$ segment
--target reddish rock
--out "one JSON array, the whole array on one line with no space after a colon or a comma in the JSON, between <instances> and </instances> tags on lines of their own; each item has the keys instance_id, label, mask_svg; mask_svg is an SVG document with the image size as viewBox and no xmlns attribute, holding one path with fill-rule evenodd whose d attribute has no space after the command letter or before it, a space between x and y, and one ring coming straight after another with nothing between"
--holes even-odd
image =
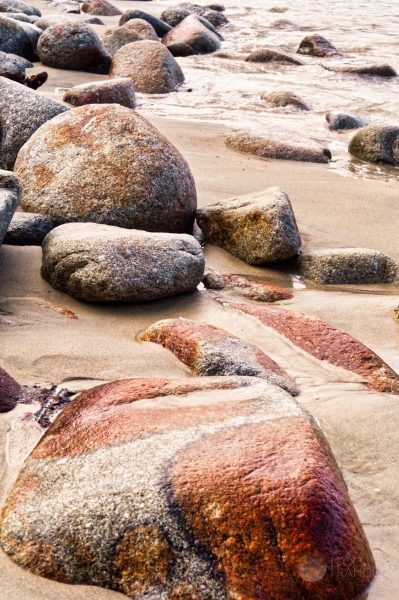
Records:
<instances>
[{"instance_id":1,"label":"reddish rock","mask_svg":"<svg viewBox=\"0 0 399 600\"><path fill-rule=\"evenodd\" d=\"M136 104L135 93L135 89L132 81L127 78L117 78L101 81L91 82L75 86L66 90L63 96L63 100L75 106L82 106L88 104L119 104L128 108L135 108Z\"/></svg>"},{"instance_id":2,"label":"reddish rock","mask_svg":"<svg viewBox=\"0 0 399 600\"><path fill-rule=\"evenodd\" d=\"M241 375L261 377L294 395L298 395L298 388L294 382L278 364L258 348L252 345L222 329L206 324L181 318L175 319L162 320L153 324L142 334L141 339L159 344L171 351L197 375L208 376L225 375Z\"/></svg>"},{"instance_id":3,"label":"reddish rock","mask_svg":"<svg viewBox=\"0 0 399 600\"><path fill-rule=\"evenodd\" d=\"M175 57L179 55L176 51L177 47L188 46L191 50L191 54L202 54L211 53L219 49L221 44L219 36L205 25L196 15L193 14L188 16L163 37L162 41L172 53Z\"/></svg>"},{"instance_id":4,"label":"reddish rock","mask_svg":"<svg viewBox=\"0 0 399 600\"><path fill-rule=\"evenodd\" d=\"M382 392L399 394L399 376L382 359L366 346L348 334L337 329L328 323L306 315L275 307L258 307L245 304L230 304L231 307L255 317L265 325L276 330L296 345L318 359L355 373L367 380L369 388Z\"/></svg>"},{"instance_id":5,"label":"reddish rock","mask_svg":"<svg viewBox=\"0 0 399 600\"><path fill-rule=\"evenodd\" d=\"M21 396L22 392L22 387L4 370L0 367L0 413L7 412L13 409L17 404Z\"/></svg>"},{"instance_id":6,"label":"reddish rock","mask_svg":"<svg viewBox=\"0 0 399 600\"><path fill-rule=\"evenodd\" d=\"M223 289L234 290L245 297L255 301L264 302L275 302L290 299L294 296L289 289L284 288L259 280L255 280L248 277L237 275L222 275L218 273L210 272L205 275L203 282L207 289L221 290Z\"/></svg>"},{"instance_id":7,"label":"reddish rock","mask_svg":"<svg viewBox=\"0 0 399 600\"><path fill-rule=\"evenodd\" d=\"M112 16L121 15L122 13L118 8L106 0L86 0L81 7L82 12L92 15L103 16Z\"/></svg>"}]
</instances>

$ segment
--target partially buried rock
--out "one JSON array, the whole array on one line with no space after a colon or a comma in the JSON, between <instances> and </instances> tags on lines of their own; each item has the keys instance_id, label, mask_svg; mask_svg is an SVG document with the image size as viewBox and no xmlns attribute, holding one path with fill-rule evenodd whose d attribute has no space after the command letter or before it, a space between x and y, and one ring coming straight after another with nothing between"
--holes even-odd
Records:
<instances>
[{"instance_id":1,"label":"partially buried rock","mask_svg":"<svg viewBox=\"0 0 399 600\"><path fill-rule=\"evenodd\" d=\"M328 112L326 115L326 119L330 130L344 130L357 129L366 126L366 123L361 119L352 115L344 113L338 113Z\"/></svg>"},{"instance_id":2,"label":"partially buried rock","mask_svg":"<svg viewBox=\"0 0 399 600\"><path fill-rule=\"evenodd\" d=\"M232 290L233 292L255 301L269 303L289 299L293 297L292 292L288 289L271 284L261 280L256 280L247 276L231 274L225 275L209 271L203 278L203 283L207 289L216 290Z\"/></svg>"},{"instance_id":3,"label":"partially buried rock","mask_svg":"<svg viewBox=\"0 0 399 600\"><path fill-rule=\"evenodd\" d=\"M28 68L33 67L33 64L23 58L16 55L7 53L0 51L0 76L10 79L19 83L24 84L26 78L25 69Z\"/></svg>"},{"instance_id":4,"label":"partially buried rock","mask_svg":"<svg viewBox=\"0 0 399 600\"><path fill-rule=\"evenodd\" d=\"M296 384L278 364L258 348L252 345L222 329L206 324L181 318L162 320L157 322L150 326L141 336L142 340L160 344L172 352L192 370L194 374L204 376L218 376L236 375L261 377L294 395L299 393Z\"/></svg>"},{"instance_id":5,"label":"partially buried rock","mask_svg":"<svg viewBox=\"0 0 399 600\"><path fill-rule=\"evenodd\" d=\"M122 47L127 44L148 39L158 42L158 38L154 30L150 24L143 20L134 19L129 21L124 25L108 30L103 34L101 40L107 50L110 54L112 56Z\"/></svg>"},{"instance_id":6,"label":"partially buried rock","mask_svg":"<svg viewBox=\"0 0 399 600\"><path fill-rule=\"evenodd\" d=\"M395 165L399 164L399 127L381 126L374 125L362 128L353 137L349 145L349 153L355 157L368 162L376 163L380 162Z\"/></svg>"},{"instance_id":7,"label":"partially buried rock","mask_svg":"<svg viewBox=\"0 0 399 600\"><path fill-rule=\"evenodd\" d=\"M333 57L342 56L341 52L328 40L322 36L317 34L315 34L306 37L302 40L299 47L297 51L300 54L309 55L319 57Z\"/></svg>"},{"instance_id":8,"label":"partially buried rock","mask_svg":"<svg viewBox=\"0 0 399 600\"><path fill-rule=\"evenodd\" d=\"M18 204L21 191L20 183L17 177L11 172L0 170L0 245L1 245Z\"/></svg>"},{"instance_id":9,"label":"partially buried rock","mask_svg":"<svg viewBox=\"0 0 399 600\"><path fill-rule=\"evenodd\" d=\"M322 284L357 284L392 283L398 276L398 267L392 259L379 251L361 248L331 248L305 253L298 257L296 265L300 274L306 279Z\"/></svg>"},{"instance_id":10,"label":"partially buried rock","mask_svg":"<svg viewBox=\"0 0 399 600\"><path fill-rule=\"evenodd\" d=\"M6 14L0 14L0 51L7 53L15 54L24 58L30 61L36 60L36 48L41 30L30 24L17 21L6 16Z\"/></svg>"},{"instance_id":11,"label":"partially buried rock","mask_svg":"<svg viewBox=\"0 0 399 600\"><path fill-rule=\"evenodd\" d=\"M0 116L2 133L0 141L0 167L12 169L20 149L36 130L44 123L60 113L67 110L67 106L39 94L25 86L0 76Z\"/></svg>"},{"instance_id":12,"label":"partially buried rock","mask_svg":"<svg viewBox=\"0 0 399 600\"><path fill-rule=\"evenodd\" d=\"M375 575L375 566L363 529L351 503L346 486L325 437L313 418L284 391L255 377L206 377L176 380L134 379L113 382L85 391L67 405L28 458L5 504L0 521L0 547L20 566L42 576L71 584L95 585L120 592L132 598L155 598L217 600L224 598L272 598L278 600L306 597L310 600L346 600L362 595ZM336 569L336 565L355 565L354 569Z\"/></svg>"},{"instance_id":13,"label":"partially buried rock","mask_svg":"<svg viewBox=\"0 0 399 600\"><path fill-rule=\"evenodd\" d=\"M83 84L67 89L64 93L63 100L74 106L82 106L88 104L119 104L128 108L135 108L136 103L135 98L135 91L133 83L129 78L117 78L104 81L99 81Z\"/></svg>"},{"instance_id":14,"label":"partially buried rock","mask_svg":"<svg viewBox=\"0 0 399 600\"><path fill-rule=\"evenodd\" d=\"M93 223L75 223L59 226L47 235L43 243L43 254L42 275L54 288L66 292L76 299L93 302L107 302L116 301L139 302L157 300L194 291L202 278L204 270L204 259L200 245L193 237L185 234L153 233L143 231L126 229Z\"/></svg>"},{"instance_id":15,"label":"partially buried rock","mask_svg":"<svg viewBox=\"0 0 399 600\"><path fill-rule=\"evenodd\" d=\"M327 149L317 146L311 142L307 145L286 141L279 139L270 137L268 134L256 134L249 131L238 131L226 137L226 144L234 149L239 151L256 155L263 158L268 158L289 160L304 161L320 163L328 163L331 158L331 152Z\"/></svg>"},{"instance_id":16,"label":"partially buried rock","mask_svg":"<svg viewBox=\"0 0 399 600\"><path fill-rule=\"evenodd\" d=\"M146 21L150 23L153 27L159 37L162 37L172 29L171 26L160 19L150 14L140 10L135 9L133 10L129 10L123 13L119 21L119 25L122 25L128 21L134 19L141 19Z\"/></svg>"},{"instance_id":17,"label":"partially buried rock","mask_svg":"<svg viewBox=\"0 0 399 600\"><path fill-rule=\"evenodd\" d=\"M255 51L250 54L245 60L246 62L263 63L275 63L295 65L299 66L304 64L303 62L294 57L293 57L288 54L270 49L263 48Z\"/></svg>"},{"instance_id":18,"label":"partially buried rock","mask_svg":"<svg viewBox=\"0 0 399 600\"><path fill-rule=\"evenodd\" d=\"M81 7L82 12L93 15L102 16L115 16L123 14L117 7L107 0L85 0Z\"/></svg>"},{"instance_id":19,"label":"partially buried rock","mask_svg":"<svg viewBox=\"0 0 399 600\"><path fill-rule=\"evenodd\" d=\"M220 48L220 40L218 36L201 22L196 15L190 15L182 21L167 34L163 37L162 41L175 57L182 54L177 49L182 47L187 46L191 49L191 54L204 54L214 52Z\"/></svg>"},{"instance_id":20,"label":"partially buried rock","mask_svg":"<svg viewBox=\"0 0 399 600\"><path fill-rule=\"evenodd\" d=\"M33 213L29 213L17 212L12 219L4 239L5 244L22 246L29 245L41 245L47 234L54 228L54 224L49 218L44 215Z\"/></svg>"},{"instance_id":21,"label":"partially buried rock","mask_svg":"<svg viewBox=\"0 0 399 600\"><path fill-rule=\"evenodd\" d=\"M91 104L70 110L47 123L34 134L20 151L15 168L16 173L20 176L24 187L20 205L28 212L37 212L48 215L56 224L67 222L90 221L131 228L155 231L184 232L191 231L196 209L196 193L194 181L188 165L177 149L145 119L132 110L115 104L95 105Z\"/></svg>"},{"instance_id":22,"label":"partially buried rock","mask_svg":"<svg viewBox=\"0 0 399 600\"><path fill-rule=\"evenodd\" d=\"M390 78L397 77L397 72L390 65L384 64L375 64L373 65L347 65L328 67L324 64L323 67L334 72L352 75L356 75L368 77L373 77Z\"/></svg>"},{"instance_id":23,"label":"partially buried rock","mask_svg":"<svg viewBox=\"0 0 399 600\"><path fill-rule=\"evenodd\" d=\"M144 40L127 44L120 48L113 57L110 75L115 77L128 77L134 82L136 90L140 92L152 94L163 94L175 91L184 81L184 75L179 65L171 53L164 45L159 42Z\"/></svg>"},{"instance_id":24,"label":"partially buried rock","mask_svg":"<svg viewBox=\"0 0 399 600\"><path fill-rule=\"evenodd\" d=\"M38 52L41 62L45 65L56 68L83 71L95 73L107 74L111 63L111 57L102 44L96 33L89 25L77 21L69 22L52 25L43 31L38 44Z\"/></svg>"},{"instance_id":25,"label":"partially buried rock","mask_svg":"<svg viewBox=\"0 0 399 600\"><path fill-rule=\"evenodd\" d=\"M33 6L26 3L21 0L0 0L0 13L22 13L31 16L36 16L40 17L41 15L40 10Z\"/></svg>"},{"instance_id":26,"label":"partially buried rock","mask_svg":"<svg viewBox=\"0 0 399 600\"><path fill-rule=\"evenodd\" d=\"M22 394L22 388L5 370L0 367L0 413L8 412L14 408L17 404ZM0 227L1 225L1 215L0 217ZM0 209L0 216L1 214L1 207Z\"/></svg>"},{"instance_id":27,"label":"partially buried rock","mask_svg":"<svg viewBox=\"0 0 399 600\"><path fill-rule=\"evenodd\" d=\"M223 248L232 254L250 264L262 264L284 260L291 258L297 254L300 248L301 240L290 201L287 195L278 188L270 188L264 191L234 199L213 204L197 209L197 222L207 240Z\"/></svg>"},{"instance_id":28,"label":"partially buried rock","mask_svg":"<svg viewBox=\"0 0 399 600\"><path fill-rule=\"evenodd\" d=\"M266 104L272 108L289 108L293 110L300 111L310 111L310 108L308 104L298 96L296 94L286 91L288 92L276 92L266 93L261 96L262 100L264 100Z\"/></svg>"},{"instance_id":29,"label":"partially buried rock","mask_svg":"<svg viewBox=\"0 0 399 600\"><path fill-rule=\"evenodd\" d=\"M223 11L213 9L208 6L203 6L187 2L186 3L182 3L164 10L161 15L161 19L173 27L177 26L182 21L190 15L197 15L208 21L213 27L221 27L229 22L227 18L223 13Z\"/></svg>"}]
</instances>

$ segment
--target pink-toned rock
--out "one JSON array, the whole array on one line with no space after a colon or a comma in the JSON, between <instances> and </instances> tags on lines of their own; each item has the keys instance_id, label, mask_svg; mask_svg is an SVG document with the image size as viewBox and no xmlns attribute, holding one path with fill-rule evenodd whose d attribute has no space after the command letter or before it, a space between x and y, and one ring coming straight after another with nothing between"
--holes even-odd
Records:
<instances>
[{"instance_id":1,"label":"pink-toned rock","mask_svg":"<svg viewBox=\"0 0 399 600\"><path fill-rule=\"evenodd\" d=\"M102 35L102 42L109 53L113 56L119 49L128 44L146 39L158 42L158 37L154 29L150 23L140 19L131 19L123 25L115 28L109 29Z\"/></svg>"},{"instance_id":2,"label":"pink-toned rock","mask_svg":"<svg viewBox=\"0 0 399 600\"><path fill-rule=\"evenodd\" d=\"M176 49L185 46L190 48L192 54L202 54L211 53L219 49L221 45L219 35L204 25L197 15L193 14L188 16L163 37L162 41L175 56L179 55Z\"/></svg>"},{"instance_id":3,"label":"pink-toned rock","mask_svg":"<svg viewBox=\"0 0 399 600\"><path fill-rule=\"evenodd\" d=\"M77 106L82 106L88 104L119 104L128 108L135 108L136 104L134 84L129 78L117 78L104 81L99 81L87 83L75 86L66 90L63 97L64 102Z\"/></svg>"},{"instance_id":4,"label":"pink-toned rock","mask_svg":"<svg viewBox=\"0 0 399 600\"><path fill-rule=\"evenodd\" d=\"M285 300L292 298L293 294L289 289L280 287L260 280L251 279L250 277L238 275L222 275L218 273L208 272L204 277L203 282L206 288L216 290L224 290L222 289L232 290L249 299L261 302L273 302Z\"/></svg>"},{"instance_id":5,"label":"pink-toned rock","mask_svg":"<svg viewBox=\"0 0 399 600\"><path fill-rule=\"evenodd\" d=\"M7 412L13 409L17 404L21 396L22 392L22 387L4 370L0 366L0 413Z\"/></svg>"},{"instance_id":6,"label":"pink-toned rock","mask_svg":"<svg viewBox=\"0 0 399 600\"><path fill-rule=\"evenodd\" d=\"M123 14L119 9L107 0L85 0L81 7L82 12L92 15L101 16L115 16Z\"/></svg>"}]
</instances>

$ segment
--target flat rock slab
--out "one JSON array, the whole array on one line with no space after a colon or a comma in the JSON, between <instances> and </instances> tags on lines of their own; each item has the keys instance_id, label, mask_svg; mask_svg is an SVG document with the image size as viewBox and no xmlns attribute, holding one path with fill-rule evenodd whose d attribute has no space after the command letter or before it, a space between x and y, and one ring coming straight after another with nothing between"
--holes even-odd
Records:
<instances>
[{"instance_id":1,"label":"flat rock slab","mask_svg":"<svg viewBox=\"0 0 399 600\"><path fill-rule=\"evenodd\" d=\"M201 248L194 237L184 234L151 233L137 230L130 230L92 223L71 223L56 228L48 234L43 243L42 276L55 288L66 292L77 299L94 302L122 301L137 302L156 300L194 291L202 279L204 270L204 260Z\"/></svg>"},{"instance_id":2,"label":"flat rock slab","mask_svg":"<svg viewBox=\"0 0 399 600\"><path fill-rule=\"evenodd\" d=\"M289 289L278 286L259 280L253 279L239 275L222 275L218 273L209 272L204 276L203 283L207 289L216 290L233 290L241 295L252 300L262 302L273 302L291 299L294 295Z\"/></svg>"},{"instance_id":3,"label":"flat rock slab","mask_svg":"<svg viewBox=\"0 0 399 600\"><path fill-rule=\"evenodd\" d=\"M230 307L252 316L259 320L262 324L275 330L288 339L294 344L319 360L324 361L357 374L366 380L369 388L377 391L390 393L399 394L399 375L376 354L366 346L348 334L341 331L326 322L307 315L276 307L257 306L246 304L229 303Z\"/></svg>"},{"instance_id":4,"label":"flat rock slab","mask_svg":"<svg viewBox=\"0 0 399 600\"><path fill-rule=\"evenodd\" d=\"M27 245L41 245L47 234L54 228L54 224L49 218L44 215L35 213L26 213L18 212L14 214L4 239L5 244L22 246Z\"/></svg>"},{"instance_id":5,"label":"flat rock slab","mask_svg":"<svg viewBox=\"0 0 399 600\"><path fill-rule=\"evenodd\" d=\"M222 376L233 375L261 377L287 391L294 396L298 394L299 390L295 383L278 364L261 350L224 330L204 323L198 323L185 318L161 320L150 326L141 336L141 340L157 343L171 351L183 362L193 370L194 374L204 376Z\"/></svg>"},{"instance_id":6,"label":"flat rock slab","mask_svg":"<svg viewBox=\"0 0 399 600\"><path fill-rule=\"evenodd\" d=\"M83 392L66 407L30 455L6 503L1 519L0 546L17 564L37 574L67 583L96 585L119 591L134 599L149 598L214 600L246 598L349 600L366 590L375 573L373 558L331 450L316 423L288 394L258 378L223 377L176 380L142 379L117 381ZM357 568L348 571L336 567L343 564L356 564Z\"/></svg>"},{"instance_id":7,"label":"flat rock slab","mask_svg":"<svg viewBox=\"0 0 399 600\"><path fill-rule=\"evenodd\" d=\"M20 183L18 179L12 172L0 170L0 246L3 241L19 201L21 190Z\"/></svg>"},{"instance_id":8,"label":"flat rock slab","mask_svg":"<svg viewBox=\"0 0 399 600\"><path fill-rule=\"evenodd\" d=\"M128 108L135 108L136 104L134 83L129 78L115 78L107 81L91 82L75 86L66 90L63 96L64 101L75 106L82 106L88 104L119 104Z\"/></svg>"}]
</instances>

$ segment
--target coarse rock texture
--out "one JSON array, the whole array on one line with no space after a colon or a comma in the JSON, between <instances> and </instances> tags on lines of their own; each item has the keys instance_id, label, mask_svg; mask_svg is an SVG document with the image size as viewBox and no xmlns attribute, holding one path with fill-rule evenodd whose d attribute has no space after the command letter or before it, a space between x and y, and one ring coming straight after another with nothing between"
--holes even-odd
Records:
<instances>
[{"instance_id":1,"label":"coarse rock texture","mask_svg":"<svg viewBox=\"0 0 399 600\"><path fill-rule=\"evenodd\" d=\"M211 53L219 49L221 44L219 37L201 22L197 15L194 14L187 17L163 37L162 41L175 57L179 55L178 48L182 46L188 46L191 50L191 54L202 54Z\"/></svg>"},{"instance_id":2,"label":"coarse rock texture","mask_svg":"<svg viewBox=\"0 0 399 600\"><path fill-rule=\"evenodd\" d=\"M112 56L123 46L130 43L147 39L158 42L158 37L153 28L149 23L143 20L134 19L121 26L108 30L102 35L101 40L107 50L110 54Z\"/></svg>"},{"instance_id":3,"label":"coarse rock texture","mask_svg":"<svg viewBox=\"0 0 399 600\"><path fill-rule=\"evenodd\" d=\"M397 73L392 66L385 64L373 64L371 65L356 65L328 66L324 65L322 66L328 70L331 70L337 73L351 74L356 75L369 77L373 77L390 78L397 77Z\"/></svg>"},{"instance_id":4,"label":"coarse rock texture","mask_svg":"<svg viewBox=\"0 0 399 600\"><path fill-rule=\"evenodd\" d=\"M328 112L326 115L326 119L330 130L344 130L357 129L366 126L366 123L361 119L352 115L344 113L338 113Z\"/></svg>"},{"instance_id":5,"label":"coarse rock texture","mask_svg":"<svg viewBox=\"0 0 399 600\"><path fill-rule=\"evenodd\" d=\"M294 57L282 52L269 49L264 48L257 50L253 51L250 55L246 57L245 62L263 63L279 63L293 65L303 65L303 62Z\"/></svg>"},{"instance_id":6,"label":"coarse rock texture","mask_svg":"<svg viewBox=\"0 0 399 600\"><path fill-rule=\"evenodd\" d=\"M29 67L33 67L33 64L23 58L13 54L10 54L0 51L0 77L4 77L10 79L19 83L24 84L26 78L25 69Z\"/></svg>"},{"instance_id":7,"label":"coarse rock texture","mask_svg":"<svg viewBox=\"0 0 399 600\"><path fill-rule=\"evenodd\" d=\"M226 139L226 144L236 150L243 152L252 154L264 158L269 158L310 162L321 163L328 163L331 158L331 153L328 149L319 147L310 142L309 145L305 145L270 137L269 134L258 134L248 130L239 130L229 135Z\"/></svg>"},{"instance_id":8,"label":"coarse rock texture","mask_svg":"<svg viewBox=\"0 0 399 600\"><path fill-rule=\"evenodd\" d=\"M30 61L37 60L36 55L36 48L39 37L41 33L41 30L30 24L15 20L6 16L6 13L0 13L0 51L7 53L14 54L25 58Z\"/></svg>"},{"instance_id":9,"label":"coarse rock texture","mask_svg":"<svg viewBox=\"0 0 399 600\"><path fill-rule=\"evenodd\" d=\"M399 127L371 125L363 128L358 131L351 140L348 149L351 155L362 160L369 162L376 163L380 162L395 165L399 164Z\"/></svg>"},{"instance_id":10,"label":"coarse rock texture","mask_svg":"<svg viewBox=\"0 0 399 600\"><path fill-rule=\"evenodd\" d=\"M91 223L70 223L53 229L43 241L43 252L42 275L54 288L66 292L77 299L93 302L105 302L116 301L139 302L156 300L194 291L202 279L204 271L204 259L200 245L193 237L186 234L154 233Z\"/></svg>"},{"instance_id":11,"label":"coarse rock texture","mask_svg":"<svg viewBox=\"0 0 399 600\"><path fill-rule=\"evenodd\" d=\"M117 7L107 0L85 0L81 7L82 12L92 15L103 16L115 16L123 14Z\"/></svg>"},{"instance_id":12,"label":"coarse rock texture","mask_svg":"<svg viewBox=\"0 0 399 600\"><path fill-rule=\"evenodd\" d=\"M115 77L129 77L134 82L136 90L139 92L151 94L164 94L176 91L179 86L184 82L184 74L179 65L171 53L162 43L148 40L142 40L125 45L117 51L112 60L110 75Z\"/></svg>"},{"instance_id":13,"label":"coarse rock texture","mask_svg":"<svg viewBox=\"0 0 399 600\"><path fill-rule=\"evenodd\" d=\"M20 151L15 169L22 181L24 188L20 203L25 211L46 214L57 224L80 221L90 221L130 228L178 233L191 231L196 209L196 195L195 184L189 167L177 149L144 118L132 110L115 104L92 104L72 109L47 123L36 132Z\"/></svg>"},{"instance_id":14,"label":"coarse rock texture","mask_svg":"<svg viewBox=\"0 0 399 600\"><path fill-rule=\"evenodd\" d=\"M171 26L160 19L150 14L140 10L135 9L133 10L129 10L123 13L119 21L119 25L123 25L130 20L135 19L139 19L144 20L151 24L159 37L162 37L169 32L172 28Z\"/></svg>"},{"instance_id":15,"label":"coarse rock texture","mask_svg":"<svg viewBox=\"0 0 399 600\"><path fill-rule=\"evenodd\" d=\"M1 127L0 152L0 168L12 169L19 151L24 144L41 125L55 116L67 110L67 106L37 93L25 86L0 76L0 115Z\"/></svg>"},{"instance_id":16,"label":"coarse rock texture","mask_svg":"<svg viewBox=\"0 0 399 600\"><path fill-rule=\"evenodd\" d=\"M27 15L24 13L18 13L8 12L6 16L13 19L27 23L34 24L35 20L39 17L35 16L31 16Z\"/></svg>"},{"instance_id":17,"label":"coarse rock texture","mask_svg":"<svg viewBox=\"0 0 399 600\"><path fill-rule=\"evenodd\" d=\"M319 57L333 57L342 56L341 52L328 40L322 36L318 34L314 34L306 37L302 40L297 51L300 54L309 55Z\"/></svg>"},{"instance_id":18,"label":"coarse rock texture","mask_svg":"<svg viewBox=\"0 0 399 600\"><path fill-rule=\"evenodd\" d=\"M206 376L224 376L233 375L261 377L287 391L292 395L297 395L299 391L295 383L279 365L261 350L224 330L205 323L198 323L185 318L163 320L153 323L141 336L142 340L159 344L171 351L192 370L195 375Z\"/></svg>"},{"instance_id":19,"label":"coarse rock texture","mask_svg":"<svg viewBox=\"0 0 399 600\"><path fill-rule=\"evenodd\" d=\"M12 172L0 170L0 246L4 238L18 204L21 192L21 188L19 180Z\"/></svg>"},{"instance_id":20,"label":"coarse rock texture","mask_svg":"<svg viewBox=\"0 0 399 600\"><path fill-rule=\"evenodd\" d=\"M301 98L292 92L287 91L285 92L276 92L266 93L261 96L261 98L269 107L274 108L290 108L291 110L302 111L311 111L310 106Z\"/></svg>"},{"instance_id":21,"label":"coarse rock texture","mask_svg":"<svg viewBox=\"0 0 399 600\"><path fill-rule=\"evenodd\" d=\"M175 27L186 18L191 15L197 15L208 21L213 27L220 27L227 24L229 22L227 18L223 13L223 11L217 10L216 11L208 6L202 6L197 4L187 3L182 3L176 6L167 8L161 13L161 19L173 27Z\"/></svg>"},{"instance_id":22,"label":"coarse rock texture","mask_svg":"<svg viewBox=\"0 0 399 600\"><path fill-rule=\"evenodd\" d=\"M84 71L95 73L107 74L111 63L111 57L104 47L95 31L88 25L78 21L72 21L68 22L56 24L46 28L39 39L38 48L38 52L40 59L43 64L54 68Z\"/></svg>"},{"instance_id":23,"label":"coarse rock texture","mask_svg":"<svg viewBox=\"0 0 399 600\"><path fill-rule=\"evenodd\" d=\"M30 16L36 16L40 17L41 15L40 10L33 6L26 3L21 0L0 0L0 13L21 13Z\"/></svg>"},{"instance_id":24,"label":"coarse rock texture","mask_svg":"<svg viewBox=\"0 0 399 600\"><path fill-rule=\"evenodd\" d=\"M22 388L5 370L0 367L0 413L8 412L14 408L17 404L21 396L22 392ZM1 208L0 213L1 215ZM1 227L1 220L0 225Z\"/></svg>"},{"instance_id":25,"label":"coarse rock texture","mask_svg":"<svg viewBox=\"0 0 399 600\"><path fill-rule=\"evenodd\" d=\"M285 392L261 379L242 377L213 377L178 380L134 379L117 381L84 391L65 408L31 454L9 496L1 517L0 546L17 564L39 575L67 583L97 585L121 592L132 598L222 600L229 598L272 598L276 600L346 600L357 597L368 587L376 571L367 540L330 447L314 419ZM356 564L357 569L337 569L336 564Z\"/></svg>"},{"instance_id":26,"label":"coarse rock texture","mask_svg":"<svg viewBox=\"0 0 399 600\"><path fill-rule=\"evenodd\" d=\"M262 264L289 259L296 255L300 249L301 241L295 218L289 198L283 191L276 187L267 189L260 192L229 200L225 200L197 209L197 222L207 240L223 248L232 254L250 264Z\"/></svg>"},{"instance_id":27,"label":"coarse rock texture","mask_svg":"<svg viewBox=\"0 0 399 600\"><path fill-rule=\"evenodd\" d=\"M28 213L18 212L14 214L4 239L4 244L24 246L25 245L41 245L44 238L54 227L53 223L49 218L44 215L33 213Z\"/></svg>"},{"instance_id":28,"label":"coarse rock texture","mask_svg":"<svg viewBox=\"0 0 399 600\"><path fill-rule=\"evenodd\" d=\"M354 373L365 379L370 389L399 395L399 375L376 354L366 346L348 334L341 331L326 322L307 315L280 308L255 305L230 303L229 306L246 314L252 315L264 325L273 329L288 339L294 344L319 360L327 362L333 365Z\"/></svg>"},{"instance_id":29,"label":"coarse rock texture","mask_svg":"<svg viewBox=\"0 0 399 600\"><path fill-rule=\"evenodd\" d=\"M260 280L250 279L252 278L234 274L224 275L213 272L209 272L204 276L203 283L207 289L216 290L234 290L234 292L252 300L262 302L274 302L290 299L294 296L289 289L280 287Z\"/></svg>"},{"instance_id":30,"label":"coarse rock texture","mask_svg":"<svg viewBox=\"0 0 399 600\"><path fill-rule=\"evenodd\" d=\"M39 18L35 21L35 26L43 30L43 31L52 25L70 22L71 20L69 16L65 15L56 15L52 16L46 16Z\"/></svg>"},{"instance_id":31,"label":"coarse rock texture","mask_svg":"<svg viewBox=\"0 0 399 600\"><path fill-rule=\"evenodd\" d=\"M117 78L104 81L99 81L82 84L66 90L63 96L64 101L77 107L89 104L118 104L133 109L136 105L134 84L129 78Z\"/></svg>"},{"instance_id":32,"label":"coarse rock texture","mask_svg":"<svg viewBox=\"0 0 399 600\"><path fill-rule=\"evenodd\" d=\"M299 273L305 278L320 284L357 284L390 283L394 282L398 275L398 265L388 256L379 251L361 248L327 248L300 255L295 263Z\"/></svg>"}]
</instances>

